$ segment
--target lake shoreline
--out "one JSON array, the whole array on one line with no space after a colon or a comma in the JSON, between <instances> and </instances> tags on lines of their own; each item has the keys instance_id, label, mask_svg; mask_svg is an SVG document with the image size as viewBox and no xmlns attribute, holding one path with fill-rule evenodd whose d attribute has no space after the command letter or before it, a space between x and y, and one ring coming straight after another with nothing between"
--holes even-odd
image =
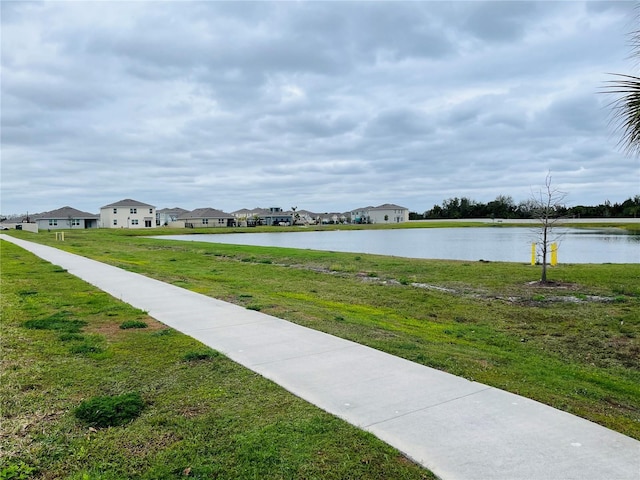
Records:
<instances>
[{"instance_id":1,"label":"lake shoreline","mask_svg":"<svg viewBox=\"0 0 640 480\"><path fill-rule=\"evenodd\" d=\"M538 243L534 263L541 263L539 232L535 226L515 226L508 228L493 228L469 226L464 228L451 227L420 229L370 229L348 230L338 229L256 232L251 235L219 232L210 234L202 233L195 236L191 234L153 236L158 239L220 243L254 246L292 248L307 250L334 251L348 253L382 255L405 258L532 263L532 244ZM635 264L640 263L640 237L624 230L608 228L576 228L560 227L553 230L550 239L558 244L559 261L566 263L610 263Z\"/></svg>"}]
</instances>

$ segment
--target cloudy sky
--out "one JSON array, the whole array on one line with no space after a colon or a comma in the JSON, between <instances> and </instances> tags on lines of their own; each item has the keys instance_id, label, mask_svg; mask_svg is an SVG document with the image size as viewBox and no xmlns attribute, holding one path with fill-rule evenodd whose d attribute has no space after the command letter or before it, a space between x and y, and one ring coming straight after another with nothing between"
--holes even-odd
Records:
<instances>
[{"instance_id":1,"label":"cloudy sky","mask_svg":"<svg viewBox=\"0 0 640 480\"><path fill-rule=\"evenodd\" d=\"M420 213L448 198L465 196L484 203L506 194L519 203L541 187L549 170L555 185L568 193L567 205L622 201L640 193L640 161L622 154L610 120L609 96L599 93L612 72L637 74L638 64L631 59L628 33L637 28L633 2L398 2L298 2L71 1L45 2L2 1L1 152L2 214L50 211L66 205L90 212L127 197L159 207L216 208L229 212L242 208L278 206L326 212L394 202Z\"/></svg>"}]
</instances>

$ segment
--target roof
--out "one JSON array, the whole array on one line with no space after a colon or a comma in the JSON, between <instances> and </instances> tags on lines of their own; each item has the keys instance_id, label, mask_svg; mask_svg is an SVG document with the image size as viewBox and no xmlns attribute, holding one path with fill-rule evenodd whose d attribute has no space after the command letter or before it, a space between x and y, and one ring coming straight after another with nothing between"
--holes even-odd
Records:
<instances>
[{"instance_id":1,"label":"roof","mask_svg":"<svg viewBox=\"0 0 640 480\"><path fill-rule=\"evenodd\" d=\"M230 214L226 213L222 211L211 208L199 208L192 211L181 214L178 218L181 220L193 219L198 218L222 218L233 219L234 217Z\"/></svg>"},{"instance_id":2,"label":"roof","mask_svg":"<svg viewBox=\"0 0 640 480\"><path fill-rule=\"evenodd\" d=\"M369 210L375 208L375 207L371 206L357 208L350 211L353 211L351 212L364 211Z\"/></svg>"},{"instance_id":3,"label":"roof","mask_svg":"<svg viewBox=\"0 0 640 480\"><path fill-rule=\"evenodd\" d=\"M252 213L254 211L244 208L243 209L237 210L231 213L234 215L244 215Z\"/></svg>"},{"instance_id":4,"label":"roof","mask_svg":"<svg viewBox=\"0 0 640 480\"><path fill-rule=\"evenodd\" d=\"M188 210L179 207L176 207L172 208L164 208L156 211L158 212L156 213L178 214L188 213Z\"/></svg>"},{"instance_id":5,"label":"roof","mask_svg":"<svg viewBox=\"0 0 640 480\"><path fill-rule=\"evenodd\" d=\"M124 199L117 202L103 206L101 209L107 208L118 207L145 207L156 208L152 205L151 205L131 199Z\"/></svg>"},{"instance_id":6,"label":"roof","mask_svg":"<svg viewBox=\"0 0 640 480\"><path fill-rule=\"evenodd\" d=\"M403 210L407 210L407 208L395 204L391 204L387 203L388 204L383 204L376 207L371 207L368 209L375 210L392 210L390 209L396 210L398 209Z\"/></svg>"},{"instance_id":7,"label":"roof","mask_svg":"<svg viewBox=\"0 0 640 480\"><path fill-rule=\"evenodd\" d=\"M81 211L76 209L69 206L65 206L58 209L46 212L30 215L31 220L50 219L98 219L99 215Z\"/></svg>"},{"instance_id":8,"label":"roof","mask_svg":"<svg viewBox=\"0 0 640 480\"><path fill-rule=\"evenodd\" d=\"M383 204L376 207L372 206L363 207L361 208L353 209L352 212L364 211L375 210L409 210L405 207L399 206L400 205L385 203L387 204Z\"/></svg>"}]
</instances>

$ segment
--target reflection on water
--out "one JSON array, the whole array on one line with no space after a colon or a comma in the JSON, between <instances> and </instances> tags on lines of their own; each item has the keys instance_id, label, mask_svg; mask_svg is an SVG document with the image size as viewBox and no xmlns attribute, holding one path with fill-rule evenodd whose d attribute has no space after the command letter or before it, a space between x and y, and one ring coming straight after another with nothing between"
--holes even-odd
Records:
<instances>
[{"instance_id":1,"label":"reflection on water","mask_svg":"<svg viewBox=\"0 0 640 480\"><path fill-rule=\"evenodd\" d=\"M472 227L468 228L424 228L391 230L313 231L262 233L179 235L163 236L154 238L246 245L280 247L360 253L367 253L416 258L529 262L531 257L531 244L539 238L540 229L515 227L492 228ZM640 235L633 235L618 229L587 230L579 229L559 228L552 231L552 238L556 238L559 244L558 257L560 263L640 263Z\"/></svg>"}]
</instances>

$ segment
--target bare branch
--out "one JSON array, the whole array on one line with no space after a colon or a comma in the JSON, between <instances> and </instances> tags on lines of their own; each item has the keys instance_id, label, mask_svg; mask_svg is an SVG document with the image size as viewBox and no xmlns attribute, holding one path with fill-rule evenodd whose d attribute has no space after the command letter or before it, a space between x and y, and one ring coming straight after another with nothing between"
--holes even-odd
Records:
<instances>
[{"instance_id":1,"label":"bare branch","mask_svg":"<svg viewBox=\"0 0 640 480\"><path fill-rule=\"evenodd\" d=\"M552 233L554 228L562 218L561 213L565 206L564 201L568 194L552 186L552 179L550 171L546 177L544 187L540 189L537 193L532 194L531 202L533 215L541 222L538 231L539 242L537 242L537 247L538 253L541 257L542 271L541 280L542 284L547 282L547 259L549 255L551 244L558 240L559 236Z\"/></svg>"}]
</instances>

